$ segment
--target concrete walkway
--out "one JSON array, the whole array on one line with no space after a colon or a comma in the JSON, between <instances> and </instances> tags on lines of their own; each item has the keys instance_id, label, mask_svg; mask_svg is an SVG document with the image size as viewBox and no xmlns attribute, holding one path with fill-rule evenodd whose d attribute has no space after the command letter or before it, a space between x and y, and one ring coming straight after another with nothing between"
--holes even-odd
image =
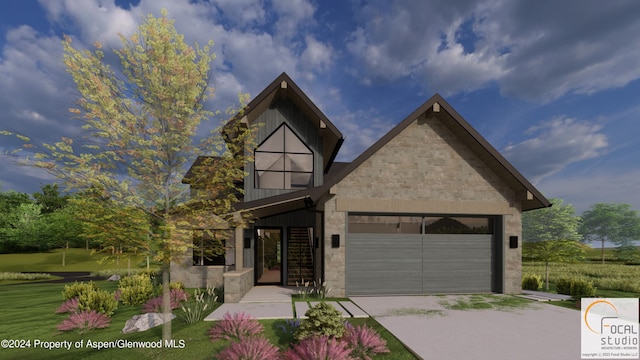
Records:
<instances>
[{"instance_id":1,"label":"concrete walkway","mask_svg":"<svg viewBox=\"0 0 640 360\"><path fill-rule=\"evenodd\" d=\"M572 297L568 295L559 294L537 291L527 290L523 290L523 294L518 296L532 300L537 301L568 301L572 299Z\"/></svg>"},{"instance_id":2,"label":"concrete walkway","mask_svg":"<svg viewBox=\"0 0 640 360\"><path fill-rule=\"evenodd\" d=\"M556 360L565 360L580 359L580 311L568 309L544 303L532 302L524 307L510 310L485 309L477 310L453 310L443 305L445 302L454 303L464 295L443 296L351 297L352 301L372 316L418 356L423 359L448 360L466 359L483 360L530 360L535 359Z\"/></svg>"},{"instance_id":3,"label":"concrete walkway","mask_svg":"<svg viewBox=\"0 0 640 360\"><path fill-rule=\"evenodd\" d=\"M214 321L222 319L225 313L245 313L256 319L282 319L303 318L310 306L315 305L320 302L314 299L307 302L296 301L292 301L291 295L295 293L295 289L275 286L255 286L243 297L239 303L224 303L212 313L203 320L208 321ZM341 312L344 318L369 317L369 315L350 301L326 301Z\"/></svg>"}]
</instances>

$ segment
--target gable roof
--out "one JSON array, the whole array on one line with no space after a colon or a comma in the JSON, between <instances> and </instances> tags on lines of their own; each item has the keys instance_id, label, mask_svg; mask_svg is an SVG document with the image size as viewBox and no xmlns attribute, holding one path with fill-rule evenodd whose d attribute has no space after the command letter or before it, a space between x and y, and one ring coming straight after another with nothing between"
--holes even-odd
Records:
<instances>
[{"instance_id":1,"label":"gable roof","mask_svg":"<svg viewBox=\"0 0 640 360\"><path fill-rule=\"evenodd\" d=\"M328 172L344 140L342 133L337 128L307 96L284 71L280 76L279 76L248 104L245 110L230 120L228 126L238 121L252 123L267 109L273 104L280 100L287 100L292 102L319 131L322 138L323 152L323 168L325 173Z\"/></svg>"},{"instance_id":2,"label":"gable roof","mask_svg":"<svg viewBox=\"0 0 640 360\"><path fill-rule=\"evenodd\" d=\"M422 115L428 112L439 112L438 119L487 165L491 170L514 190L518 201L522 202L522 210L526 211L551 206L550 201L541 193L483 137L437 93L413 112L353 161L349 163L336 162L335 166L330 173L326 174L323 186L288 193L244 203L238 205L238 209L251 209L258 218L261 213L273 213L303 208L309 204L309 200L313 203L318 201L333 186L338 183L416 120Z\"/></svg>"},{"instance_id":3,"label":"gable roof","mask_svg":"<svg viewBox=\"0 0 640 360\"><path fill-rule=\"evenodd\" d=\"M329 182L322 185L327 189L336 184L353 171L423 114L427 112L440 112L439 120L483 161L487 164L489 168L511 187L516 192L517 200L522 202L522 210L526 211L551 206L549 200L543 195L511 164L483 137L438 94L436 94L418 108L353 161L331 177Z\"/></svg>"}]
</instances>

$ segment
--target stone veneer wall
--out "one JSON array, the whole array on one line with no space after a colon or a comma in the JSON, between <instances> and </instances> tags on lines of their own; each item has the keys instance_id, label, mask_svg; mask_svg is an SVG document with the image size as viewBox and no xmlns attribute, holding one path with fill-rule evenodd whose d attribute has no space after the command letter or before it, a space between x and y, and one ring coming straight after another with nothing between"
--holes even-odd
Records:
<instances>
[{"instance_id":1,"label":"stone veneer wall","mask_svg":"<svg viewBox=\"0 0 640 360\"><path fill-rule=\"evenodd\" d=\"M345 296L345 260L346 218L348 212L398 212L433 213L491 215L504 215L504 270L503 293L521 293L521 244L515 249L509 249L508 236L517 236L521 240L521 212L512 189L507 185L439 120L438 116L449 116L444 112L436 115L429 111L411 124L363 163L333 188L325 205L325 278L332 290L332 296ZM339 234L341 241L340 248L331 248L331 234Z\"/></svg>"},{"instance_id":2,"label":"stone veneer wall","mask_svg":"<svg viewBox=\"0 0 640 360\"><path fill-rule=\"evenodd\" d=\"M241 270L224 273L224 303L238 303L253 286L254 275L253 268L245 268Z\"/></svg>"},{"instance_id":3,"label":"stone veneer wall","mask_svg":"<svg viewBox=\"0 0 640 360\"><path fill-rule=\"evenodd\" d=\"M185 287L190 288L223 287L224 283L223 274L231 269L235 269L235 266L192 266L192 249L190 249L184 257L179 261L172 261L170 267L171 277L171 281L178 281L183 283Z\"/></svg>"}]
</instances>

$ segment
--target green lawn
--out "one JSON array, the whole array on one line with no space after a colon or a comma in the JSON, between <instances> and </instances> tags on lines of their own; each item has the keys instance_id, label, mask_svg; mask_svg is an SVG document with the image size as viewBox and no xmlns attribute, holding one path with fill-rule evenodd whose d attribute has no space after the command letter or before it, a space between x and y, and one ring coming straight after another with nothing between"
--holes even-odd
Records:
<instances>
[{"instance_id":1,"label":"green lawn","mask_svg":"<svg viewBox=\"0 0 640 360\"><path fill-rule=\"evenodd\" d=\"M106 261L100 264L100 260L104 257L104 254L91 254L91 250L72 248L66 250L66 266L62 266L62 262L63 254L62 249L58 249L42 253L36 253L0 254L0 272L64 272L87 271L91 272L112 269L126 269L129 264L129 258L132 269L139 269L138 264L146 264L146 256L132 254L128 256L126 254L121 256L118 262L114 260Z\"/></svg>"},{"instance_id":2,"label":"green lawn","mask_svg":"<svg viewBox=\"0 0 640 360\"><path fill-rule=\"evenodd\" d=\"M2 314L0 325L0 339L31 340L31 347L22 349L0 349L0 359L88 359L173 359L177 358L190 359L215 359L215 354L227 345L223 342L212 343L206 335L213 322L202 322L188 326L177 320L173 321L173 337L178 343L182 340L185 348L139 349L109 349L97 350L85 347L87 341L97 342L122 340L133 341L157 341L162 338L160 326L141 333L122 334L121 331L127 319L140 312L138 306L134 307L120 304L112 319L111 324L107 329L95 330L83 335L70 332L58 332L55 327L67 316L60 314L54 314L55 309L63 302L62 296L63 284L24 284L20 285L0 285L0 307ZM375 359L416 359L404 346L373 319L352 319L351 324L359 324L365 322L376 329L387 341L392 353L379 355ZM265 327L265 334L275 345L286 347L290 339L284 337L277 329L279 324L284 324L284 320L267 320L262 322ZM81 349L72 348L71 350L34 348L35 340L42 341L84 341L85 345ZM100 281L99 288L113 292L118 285L112 282Z\"/></svg>"}]
</instances>

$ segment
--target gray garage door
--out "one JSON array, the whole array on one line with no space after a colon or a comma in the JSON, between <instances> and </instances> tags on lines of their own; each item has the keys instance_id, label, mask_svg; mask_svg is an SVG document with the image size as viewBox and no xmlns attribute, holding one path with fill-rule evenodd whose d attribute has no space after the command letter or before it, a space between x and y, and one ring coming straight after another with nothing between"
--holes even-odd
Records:
<instances>
[{"instance_id":1,"label":"gray garage door","mask_svg":"<svg viewBox=\"0 0 640 360\"><path fill-rule=\"evenodd\" d=\"M488 234L367 234L349 233L346 244L346 282L348 295L410 294L467 293L490 292L492 288L492 235Z\"/></svg>"}]
</instances>

